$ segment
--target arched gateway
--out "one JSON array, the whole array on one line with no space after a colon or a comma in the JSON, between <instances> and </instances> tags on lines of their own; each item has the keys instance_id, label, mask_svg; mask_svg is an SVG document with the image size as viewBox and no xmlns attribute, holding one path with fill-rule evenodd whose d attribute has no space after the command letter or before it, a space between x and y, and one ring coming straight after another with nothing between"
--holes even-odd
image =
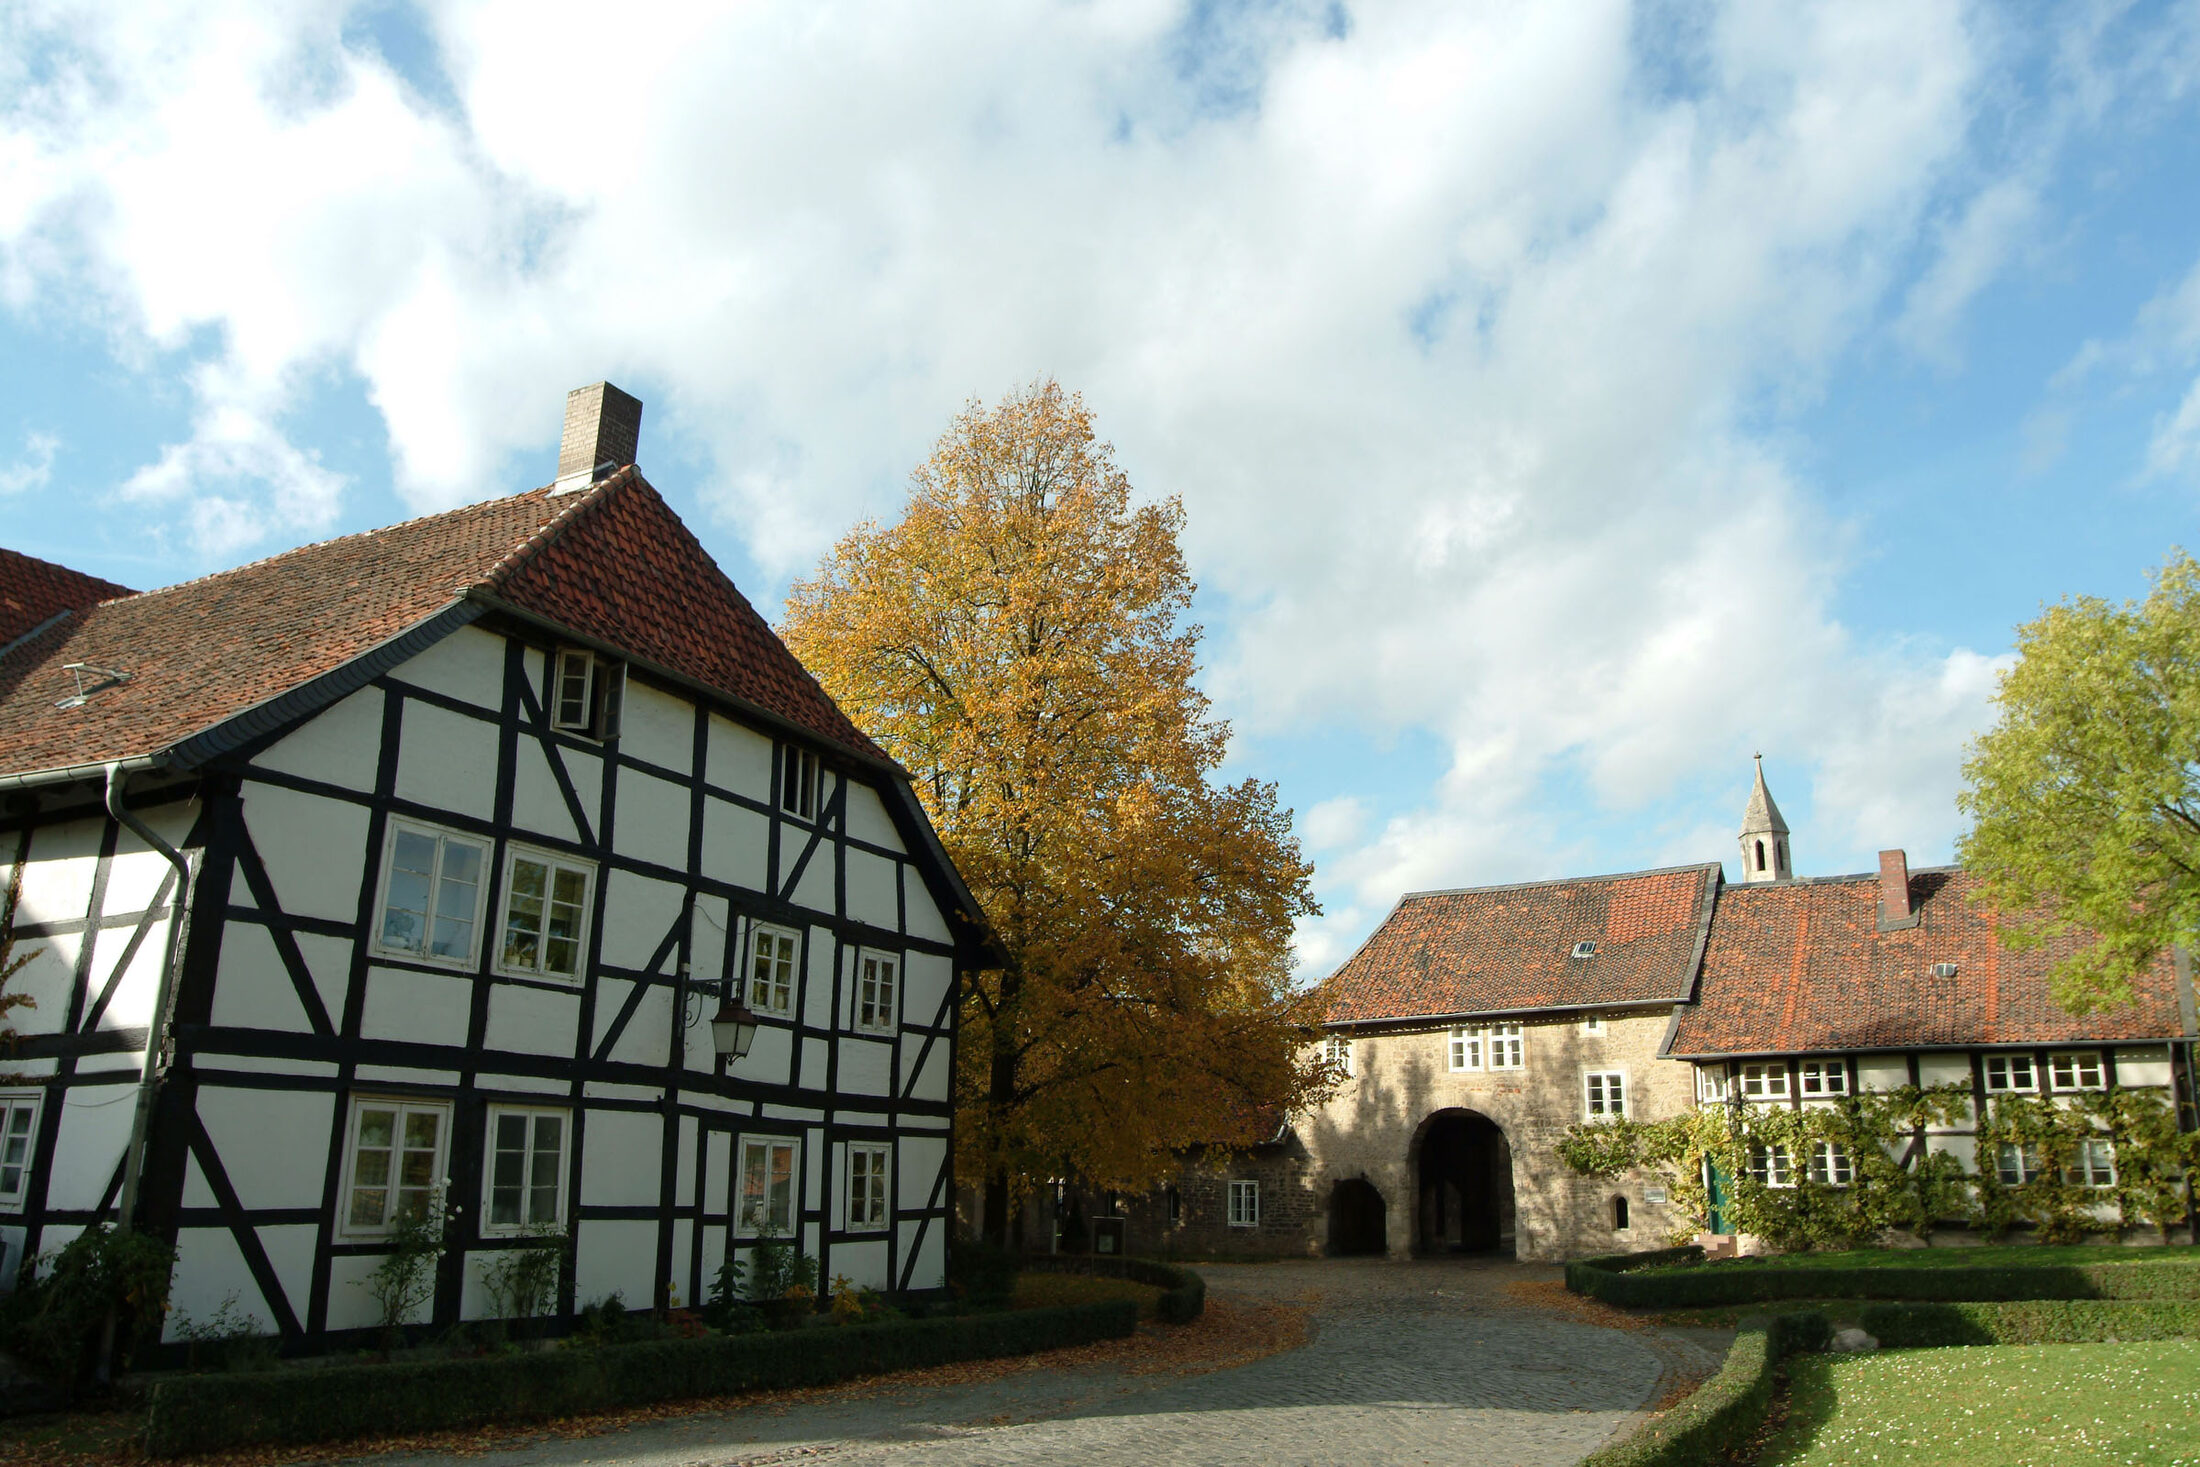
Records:
<instances>
[{"instance_id":1,"label":"arched gateway","mask_svg":"<svg viewBox=\"0 0 2200 1467\"><path fill-rule=\"evenodd\" d=\"M1501 1128L1486 1116L1466 1109L1446 1109L1430 1115L1417 1130L1410 1155L1415 1191L1415 1248L1422 1253L1495 1251L1513 1246L1515 1215L1511 1149Z\"/></svg>"},{"instance_id":2,"label":"arched gateway","mask_svg":"<svg viewBox=\"0 0 2200 1467\"><path fill-rule=\"evenodd\" d=\"M1387 1251L1386 1203L1380 1192L1365 1178L1347 1178L1334 1183L1329 1204L1328 1251L1331 1255L1381 1254Z\"/></svg>"}]
</instances>

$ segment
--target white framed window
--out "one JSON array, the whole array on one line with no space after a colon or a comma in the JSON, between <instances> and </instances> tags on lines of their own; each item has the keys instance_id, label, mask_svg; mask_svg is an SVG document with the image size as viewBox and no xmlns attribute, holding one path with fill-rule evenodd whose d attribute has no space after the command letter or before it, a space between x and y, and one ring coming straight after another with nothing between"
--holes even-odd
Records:
<instances>
[{"instance_id":1,"label":"white framed window","mask_svg":"<svg viewBox=\"0 0 2200 1467\"><path fill-rule=\"evenodd\" d=\"M1728 1074L1723 1066L1702 1066L1697 1069L1697 1084L1699 1099L1705 1102L1724 1102L1730 1097L1730 1083Z\"/></svg>"},{"instance_id":2,"label":"white framed window","mask_svg":"<svg viewBox=\"0 0 2200 1467\"><path fill-rule=\"evenodd\" d=\"M1493 1025L1488 1032L1488 1067L1492 1070L1523 1070L1525 1055L1523 1029L1519 1023Z\"/></svg>"},{"instance_id":3,"label":"white framed window","mask_svg":"<svg viewBox=\"0 0 2200 1467\"><path fill-rule=\"evenodd\" d=\"M1996 1168L1998 1180L2005 1186L2015 1186L2036 1181L2042 1174L2043 1169L2038 1151L2030 1145L2004 1143L1998 1146Z\"/></svg>"},{"instance_id":4,"label":"white framed window","mask_svg":"<svg viewBox=\"0 0 2200 1467\"><path fill-rule=\"evenodd\" d=\"M1992 1093L2024 1093L2037 1091L2037 1077L2033 1057L2027 1053L1987 1055L1983 1065L1987 1092Z\"/></svg>"},{"instance_id":5,"label":"white framed window","mask_svg":"<svg viewBox=\"0 0 2200 1467\"><path fill-rule=\"evenodd\" d=\"M1351 1040L1345 1036L1331 1035L1323 1041L1323 1058L1336 1066L1341 1076L1350 1077L1353 1073L1353 1049Z\"/></svg>"},{"instance_id":6,"label":"white framed window","mask_svg":"<svg viewBox=\"0 0 2200 1467\"><path fill-rule=\"evenodd\" d=\"M816 753L791 745L781 745L781 777L779 803L783 812L805 820L815 819L821 783L819 759Z\"/></svg>"},{"instance_id":7,"label":"white framed window","mask_svg":"<svg viewBox=\"0 0 2200 1467\"><path fill-rule=\"evenodd\" d=\"M1257 1227L1260 1220L1260 1188L1257 1180L1233 1180L1228 1183L1227 1224L1232 1227Z\"/></svg>"},{"instance_id":8,"label":"white framed window","mask_svg":"<svg viewBox=\"0 0 2200 1467\"><path fill-rule=\"evenodd\" d=\"M854 1028L867 1032L893 1032L897 1014L899 959L893 955L863 950L859 952L855 1003Z\"/></svg>"},{"instance_id":9,"label":"white framed window","mask_svg":"<svg viewBox=\"0 0 2200 1467\"><path fill-rule=\"evenodd\" d=\"M1463 1028L1455 1028L1450 1031L1448 1044L1449 1068L1454 1072L1479 1071L1483 1069L1484 1040L1483 1031Z\"/></svg>"},{"instance_id":10,"label":"white framed window","mask_svg":"<svg viewBox=\"0 0 2200 1467\"><path fill-rule=\"evenodd\" d=\"M789 1138L755 1137L742 1140L739 1179L740 1192L735 1223L736 1236L770 1235L783 1238L792 1236L796 1219L797 1143Z\"/></svg>"},{"instance_id":11,"label":"white framed window","mask_svg":"<svg viewBox=\"0 0 2200 1467\"><path fill-rule=\"evenodd\" d=\"M1589 1037L1602 1037L1605 1032L1605 1021L1601 1015L1588 1015L1581 1020L1580 1029L1583 1035Z\"/></svg>"},{"instance_id":12,"label":"white framed window","mask_svg":"<svg viewBox=\"0 0 2200 1467\"><path fill-rule=\"evenodd\" d=\"M1838 1059L1805 1059L1798 1066L1799 1092L1804 1097L1842 1096L1848 1093L1848 1070L1845 1062Z\"/></svg>"},{"instance_id":13,"label":"white framed window","mask_svg":"<svg viewBox=\"0 0 2200 1467\"><path fill-rule=\"evenodd\" d=\"M376 1236L388 1233L400 1217L423 1215L434 1203L445 1176L451 1110L448 1102L376 1097L353 1098L348 1131L341 1231L351 1236Z\"/></svg>"},{"instance_id":14,"label":"white framed window","mask_svg":"<svg viewBox=\"0 0 2200 1467\"><path fill-rule=\"evenodd\" d=\"M1754 1062L1741 1065L1740 1092L1745 1099L1785 1099L1789 1093L1788 1071L1783 1062Z\"/></svg>"},{"instance_id":15,"label":"white framed window","mask_svg":"<svg viewBox=\"0 0 2200 1467\"><path fill-rule=\"evenodd\" d=\"M0 1208L20 1209L26 1201L43 1097L42 1091L0 1093Z\"/></svg>"},{"instance_id":16,"label":"white framed window","mask_svg":"<svg viewBox=\"0 0 2200 1467\"><path fill-rule=\"evenodd\" d=\"M599 657L587 649L564 648L555 653L550 722L555 728L599 739L614 738L619 733L626 665Z\"/></svg>"},{"instance_id":17,"label":"white framed window","mask_svg":"<svg viewBox=\"0 0 2200 1467\"><path fill-rule=\"evenodd\" d=\"M489 846L487 840L415 822L393 820L387 837L382 876L380 911L374 946L381 951L435 963L471 967L477 959L476 937L480 924Z\"/></svg>"},{"instance_id":18,"label":"white framed window","mask_svg":"<svg viewBox=\"0 0 2200 1467\"><path fill-rule=\"evenodd\" d=\"M485 1233L515 1232L538 1227L564 1227L566 1162L570 1131L570 1115L562 1109L493 1105L488 1110L488 1161L482 1218Z\"/></svg>"},{"instance_id":19,"label":"white framed window","mask_svg":"<svg viewBox=\"0 0 2200 1467\"><path fill-rule=\"evenodd\" d=\"M847 1148L846 1229L852 1232L886 1230L889 1221L888 1206L891 1147L882 1143L850 1143Z\"/></svg>"},{"instance_id":20,"label":"white framed window","mask_svg":"<svg viewBox=\"0 0 2200 1467\"><path fill-rule=\"evenodd\" d=\"M791 930L759 924L752 930L747 1004L758 1014L789 1017L793 1010L800 936Z\"/></svg>"},{"instance_id":21,"label":"white framed window","mask_svg":"<svg viewBox=\"0 0 2200 1467\"><path fill-rule=\"evenodd\" d=\"M2056 1052L2050 1056L2049 1070L2052 1089L2056 1091L2081 1091L2102 1089L2106 1080L2100 1052L2087 1050Z\"/></svg>"},{"instance_id":22,"label":"white framed window","mask_svg":"<svg viewBox=\"0 0 2200 1467\"><path fill-rule=\"evenodd\" d=\"M2105 1138L2088 1138L2078 1142L2068 1163L2063 1170L2064 1180L2070 1185L2091 1188L2110 1188L2116 1184L2113 1143Z\"/></svg>"},{"instance_id":23,"label":"white framed window","mask_svg":"<svg viewBox=\"0 0 2200 1467\"><path fill-rule=\"evenodd\" d=\"M578 980L582 975L594 867L549 853L514 846L508 850L504 878L504 913L499 945L499 970L509 974Z\"/></svg>"},{"instance_id":24,"label":"white framed window","mask_svg":"<svg viewBox=\"0 0 2200 1467\"><path fill-rule=\"evenodd\" d=\"M1591 1118L1607 1116L1622 1117L1626 1114L1626 1085L1623 1071L1586 1071L1584 1078L1585 1088L1586 1114Z\"/></svg>"},{"instance_id":25,"label":"white framed window","mask_svg":"<svg viewBox=\"0 0 2200 1467\"><path fill-rule=\"evenodd\" d=\"M1832 1141L1818 1141L1811 1151L1809 1170L1810 1180L1823 1185L1836 1186L1848 1186L1853 1182L1854 1172L1852 1159L1843 1147Z\"/></svg>"},{"instance_id":26,"label":"white framed window","mask_svg":"<svg viewBox=\"0 0 2200 1467\"><path fill-rule=\"evenodd\" d=\"M1779 1144L1752 1144L1749 1154L1749 1172L1753 1179L1768 1187L1785 1188L1793 1185L1792 1158L1786 1146Z\"/></svg>"}]
</instances>

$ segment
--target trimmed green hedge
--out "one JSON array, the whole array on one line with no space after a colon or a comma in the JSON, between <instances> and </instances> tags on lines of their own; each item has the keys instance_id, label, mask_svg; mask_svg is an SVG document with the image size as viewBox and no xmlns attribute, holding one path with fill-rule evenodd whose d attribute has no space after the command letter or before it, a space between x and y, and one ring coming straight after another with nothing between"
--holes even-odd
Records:
<instances>
[{"instance_id":1,"label":"trimmed green hedge","mask_svg":"<svg viewBox=\"0 0 2200 1467\"><path fill-rule=\"evenodd\" d=\"M1161 1321L1177 1325L1194 1321L1204 1312L1205 1279L1190 1268L1148 1259L1099 1257L1091 1255L1029 1257L1023 1261L1025 1269L1041 1272L1080 1273L1122 1278L1163 1289L1157 1308Z\"/></svg>"},{"instance_id":2,"label":"trimmed green hedge","mask_svg":"<svg viewBox=\"0 0 2200 1467\"><path fill-rule=\"evenodd\" d=\"M542 1419L668 1400L827 1384L859 1376L951 1362L1016 1355L1131 1335L1138 1324L1135 1302L1113 1301L1067 1307L691 1340L671 1340L470 1359L285 1369L249 1375L196 1376L159 1382L151 1390L146 1449L155 1456Z\"/></svg>"},{"instance_id":3,"label":"trimmed green hedge","mask_svg":"<svg viewBox=\"0 0 2200 1467\"><path fill-rule=\"evenodd\" d=\"M1795 1351L1822 1348L1832 1331L1825 1316L1810 1311L1744 1322L1720 1371L1681 1403L1627 1437L1588 1456L1580 1467L1707 1467L1722 1462L1762 1426L1771 1401L1777 1360Z\"/></svg>"},{"instance_id":4,"label":"trimmed green hedge","mask_svg":"<svg viewBox=\"0 0 2200 1467\"><path fill-rule=\"evenodd\" d=\"M2200 1303L2188 1302L2083 1299L1987 1303L1872 1304L1862 1312L1861 1327L1888 1348L2158 1340L2200 1335Z\"/></svg>"},{"instance_id":5,"label":"trimmed green hedge","mask_svg":"<svg viewBox=\"0 0 2200 1467\"><path fill-rule=\"evenodd\" d=\"M1710 1307L1807 1298L1845 1298L1923 1301L1992 1301L2052 1299L2200 1300L2200 1260L2155 1260L2114 1263L1873 1268L1783 1267L1776 1263L1747 1266L1659 1267L1675 1249L1659 1253L1581 1260L1566 1266L1568 1289L1619 1307L1668 1309Z\"/></svg>"}]
</instances>

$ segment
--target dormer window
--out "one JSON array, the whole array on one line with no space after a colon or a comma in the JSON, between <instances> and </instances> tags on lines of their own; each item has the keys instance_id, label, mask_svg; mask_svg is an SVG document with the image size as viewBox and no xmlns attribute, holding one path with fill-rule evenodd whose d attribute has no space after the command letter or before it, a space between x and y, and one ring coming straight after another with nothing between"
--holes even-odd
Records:
<instances>
[{"instance_id":1,"label":"dormer window","mask_svg":"<svg viewBox=\"0 0 2200 1467\"><path fill-rule=\"evenodd\" d=\"M598 739L609 739L618 736L625 672L624 664L597 656L587 649L565 648L556 652L551 707L553 727Z\"/></svg>"},{"instance_id":2,"label":"dormer window","mask_svg":"<svg viewBox=\"0 0 2200 1467\"><path fill-rule=\"evenodd\" d=\"M1571 950L1571 957L1575 959L1586 959L1594 956L1597 951L1597 943L1593 940L1580 940L1575 943Z\"/></svg>"},{"instance_id":3,"label":"dormer window","mask_svg":"<svg viewBox=\"0 0 2200 1467\"><path fill-rule=\"evenodd\" d=\"M813 752L790 745L782 745L779 802L781 809L788 814L806 820L815 819L820 783L819 757Z\"/></svg>"}]
</instances>

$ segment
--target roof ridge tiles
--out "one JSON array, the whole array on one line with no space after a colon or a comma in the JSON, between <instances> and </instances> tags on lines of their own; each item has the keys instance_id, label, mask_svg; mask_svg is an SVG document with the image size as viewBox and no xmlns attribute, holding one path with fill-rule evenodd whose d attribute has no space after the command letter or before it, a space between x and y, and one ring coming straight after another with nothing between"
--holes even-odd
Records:
<instances>
[{"instance_id":1,"label":"roof ridge tiles","mask_svg":"<svg viewBox=\"0 0 2200 1467\"><path fill-rule=\"evenodd\" d=\"M1468 895L1617 881L1656 876L1703 872L1722 867L1722 862L1710 861L1636 870L1580 876L1559 877L1494 885L1431 889L1404 892L1398 902L1421 898Z\"/></svg>"},{"instance_id":2,"label":"roof ridge tiles","mask_svg":"<svg viewBox=\"0 0 2200 1467\"><path fill-rule=\"evenodd\" d=\"M628 464L573 495L573 502L563 507L530 536L511 549L466 589L487 588L493 591L501 587L526 564L603 505L618 491L635 483L646 483L635 464Z\"/></svg>"}]
</instances>

